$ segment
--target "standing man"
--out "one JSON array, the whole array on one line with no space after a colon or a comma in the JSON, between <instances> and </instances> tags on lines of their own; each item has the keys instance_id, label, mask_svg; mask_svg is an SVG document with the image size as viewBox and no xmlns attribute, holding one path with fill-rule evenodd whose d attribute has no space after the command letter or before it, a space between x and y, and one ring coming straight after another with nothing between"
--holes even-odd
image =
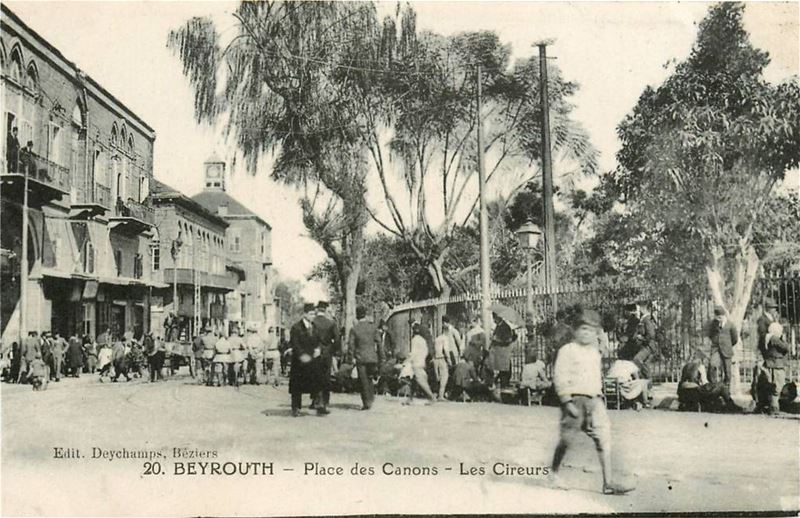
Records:
<instances>
[{"instance_id":1,"label":"standing man","mask_svg":"<svg viewBox=\"0 0 800 518\"><path fill-rule=\"evenodd\" d=\"M69 372L72 377L79 377L83 366L83 350L81 341L76 332L74 332L70 337L68 345L67 356L67 364L69 368Z\"/></svg>"},{"instance_id":2,"label":"standing man","mask_svg":"<svg viewBox=\"0 0 800 518\"><path fill-rule=\"evenodd\" d=\"M36 331L29 331L28 335L23 342L21 356L21 367L19 371L17 382L20 383L24 373L26 377L30 374L29 372L31 363L35 360L37 356L41 359L40 343Z\"/></svg>"},{"instance_id":3,"label":"standing man","mask_svg":"<svg viewBox=\"0 0 800 518\"><path fill-rule=\"evenodd\" d=\"M269 384L270 382L277 388L280 383L279 377L281 357L281 353L279 349L280 345L280 339L278 335L274 333L270 333L266 340L263 341L263 350L258 352L259 357L263 358L266 379L265 383Z\"/></svg>"},{"instance_id":4,"label":"standing man","mask_svg":"<svg viewBox=\"0 0 800 518\"><path fill-rule=\"evenodd\" d=\"M712 344L711 350L709 380L711 382L723 382L730 391L731 373L731 365L734 348L739 344L739 332L733 323L729 320L726 310L721 306L717 305L714 309L715 318L711 322L709 326L708 336Z\"/></svg>"},{"instance_id":5,"label":"standing man","mask_svg":"<svg viewBox=\"0 0 800 518\"><path fill-rule=\"evenodd\" d=\"M477 368L483 364L484 340L484 331L481 324L481 317L479 313L472 319L472 325L465 338L467 344L463 354L465 358Z\"/></svg>"},{"instance_id":6,"label":"standing man","mask_svg":"<svg viewBox=\"0 0 800 518\"><path fill-rule=\"evenodd\" d=\"M603 475L603 494L619 495L631 492L634 488L612 482L611 447L611 435L610 424L603 395L602 357L598 348L596 334L600 326L600 318L596 311L584 310L578 319L573 341L561 347L557 354L554 369L554 383L556 393L561 403L560 439L555 451L552 466L552 479L555 485L563 488L558 475L563 460L568 449L578 432L584 432L594 440L598 453Z\"/></svg>"},{"instance_id":7,"label":"standing man","mask_svg":"<svg viewBox=\"0 0 800 518\"><path fill-rule=\"evenodd\" d=\"M193 373L191 370L192 377L196 377L200 379L200 383L203 383L204 372L203 351L204 347L203 342L203 338L204 330L201 329L192 341L192 346L193 360L189 360L194 362L194 366Z\"/></svg>"},{"instance_id":8,"label":"standing man","mask_svg":"<svg viewBox=\"0 0 800 518\"><path fill-rule=\"evenodd\" d=\"M396 354L394 339L388 328L388 324L384 319L380 319L378 325L378 329L381 341L380 346L385 358L395 358Z\"/></svg>"},{"instance_id":9,"label":"standing man","mask_svg":"<svg viewBox=\"0 0 800 518\"><path fill-rule=\"evenodd\" d=\"M426 361L428 354L428 347L427 342L422 335L422 325L415 321L412 325L412 336L408 361L413 371L413 377L419 387L424 393L428 399L429 404L433 403L435 399L428 382L428 378L426 370ZM413 388L410 393L409 403L413 396Z\"/></svg>"},{"instance_id":10,"label":"standing man","mask_svg":"<svg viewBox=\"0 0 800 518\"><path fill-rule=\"evenodd\" d=\"M56 333L51 350L53 369L56 382L59 382L62 373L64 356L66 350L68 350L68 344L64 338L58 333Z\"/></svg>"},{"instance_id":11,"label":"standing man","mask_svg":"<svg viewBox=\"0 0 800 518\"><path fill-rule=\"evenodd\" d=\"M314 331L321 351L321 355L319 359L321 375L321 395L323 408L327 408L330 398L330 380L333 356L341 354L341 349L339 329L337 322L328 314L328 303L325 301L319 301L317 305L317 312L312 321Z\"/></svg>"},{"instance_id":12,"label":"standing man","mask_svg":"<svg viewBox=\"0 0 800 518\"><path fill-rule=\"evenodd\" d=\"M765 359L764 364L764 373L770 389L769 408L769 414L774 415L780 413L780 404L779 406L780 395L786 380L786 369L788 365L787 357L790 350L789 346L783 338L783 326L777 322L773 322L769 325L767 334L765 337L765 345L763 354Z\"/></svg>"},{"instance_id":13,"label":"standing man","mask_svg":"<svg viewBox=\"0 0 800 518\"><path fill-rule=\"evenodd\" d=\"M16 173L19 169L19 158L20 146L18 138L18 128L15 126L10 129L10 131L7 136L6 155L6 164L8 173Z\"/></svg>"},{"instance_id":14,"label":"standing man","mask_svg":"<svg viewBox=\"0 0 800 518\"><path fill-rule=\"evenodd\" d=\"M48 331L44 331L41 335L40 340L40 347L42 359L48 368L49 374L49 379L53 379L55 375L53 369L54 371L52 350L53 346L53 342Z\"/></svg>"},{"instance_id":15,"label":"standing man","mask_svg":"<svg viewBox=\"0 0 800 518\"><path fill-rule=\"evenodd\" d=\"M357 307L356 316L358 320L351 331L349 339L349 355L354 358L360 384L363 410L370 410L375 398L373 380L377 373L377 367L383 360L383 352L381 348L381 335L371 316L367 316L367 310L363 307Z\"/></svg>"},{"instance_id":16,"label":"standing man","mask_svg":"<svg viewBox=\"0 0 800 518\"><path fill-rule=\"evenodd\" d=\"M496 379L501 389L509 386L511 377L511 356L510 351L512 343L516 340L516 335L507 322L494 312L493 315L495 326L491 341L491 346L492 364Z\"/></svg>"},{"instance_id":17,"label":"standing man","mask_svg":"<svg viewBox=\"0 0 800 518\"><path fill-rule=\"evenodd\" d=\"M452 339L446 329L447 328L443 328L442 333L434 340L433 364L434 374L438 384L438 390L437 399L441 401L445 399L445 393L449 377L449 370L451 362L450 357L450 351L454 346L451 345Z\"/></svg>"},{"instance_id":18,"label":"standing man","mask_svg":"<svg viewBox=\"0 0 800 518\"><path fill-rule=\"evenodd\" d=\"M319 359L321 355L321 348L314 330L312 322L317 315L313 304L305 303L302 319L292 326L290 333L290 343L292 354L289 381L289 390L291 397L292 416L299 417L302 404L302 395L306 393L311 394L313 400L315 399L317 415L325 415L329 413L323 402L320 393L323 387L320 379L321 375L321 363Z\"/></svg>"},{"instance_id":19,"label":"standing man","mask_svg":"<svg viewBox=\"0 0 800 518\"><path fill-rule=\"evenodd\" d=\"M766 344L766 338L770 324L774 322L779 322L779 316L777 312L777 305L773 298L766 298L764 301L762 314L757 318L757 333L758 341L757 346L765 360Z\"/></svg>"}]
</instances>

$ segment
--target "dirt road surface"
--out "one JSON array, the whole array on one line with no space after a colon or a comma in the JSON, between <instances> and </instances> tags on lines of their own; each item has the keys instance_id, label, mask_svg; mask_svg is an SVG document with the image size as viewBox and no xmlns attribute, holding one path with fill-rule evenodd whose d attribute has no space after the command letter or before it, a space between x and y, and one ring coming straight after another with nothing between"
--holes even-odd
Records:
<instances>
[{"instance_id":1,"label":"dirt road surface","mask_svg":"<svg viewBox=\"0 0 800 518\"><path fill-rule=\"evenodd\" d=\"M538 513L771 510L796 511L800 484L800 420L750 415L716 415L653 410L612 412L615 470L624 480L637 484L637 491L623 497L601 495L601 476L594 447L588 438L567 455L563 478L571 490L550 488L544 475L558 437L558 408L475 403L449 403L402 405L399 399L379 397L372 411L361 411L358 395L332 395L332 415L320 418L307 409L300 418L291 418L286 387L255 386L208 388L182 377L154 384L137 381L111 384L86 376L51 384L46 392L33 392L28 386L2 385L2 515L114 516L359 514L364 513ZM190 461L200 473L199 461L221 463L265 463L272 466L273 475L188 475ZM162 474L147 474L146 459L103 458L101 452L124 450L158 452L164 457L155 460ZM174 448L216 452L216 458L174 458ZM396 475L383 472L415 468L428 474ZM512 467L530 467L532 475L507 475ZM357 462L359 467L374 470L374 475L350 474ZM314 474L341 466L343 475ZM306 475L306 463L317 465Z\"/></svg>"}]
</instances>

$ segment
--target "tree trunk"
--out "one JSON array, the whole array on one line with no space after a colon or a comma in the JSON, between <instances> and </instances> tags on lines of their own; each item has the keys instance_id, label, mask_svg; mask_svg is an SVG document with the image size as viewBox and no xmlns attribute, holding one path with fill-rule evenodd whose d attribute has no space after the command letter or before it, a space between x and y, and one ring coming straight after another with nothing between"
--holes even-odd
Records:
<instances>
[{"instance_id":1,"label":"tree trunk","mask_svg":"<svg viewBox=\"0 0 800 518\"><path fill-rule=\"evenodd\" d=\"M348 252L348 257L343 258L346 264L342 270L342 274L340 279L343 297L343 319L344 333L342 337L344 349L349 339L349 334L356 319L357 293L357 288L363 263L364 241L365 240L363 226L362 228L354 229L350 235L350 246Z\"/></svg>"},{"instance_id":2,"label":"tree trunk","mask_svg":"<svg viewBox=\"0 0 800 518\"><path fill-rule=\"evenodd\" d=\"M747 243L741 243L736 255L733 259L733 276L727 283L722 268L723 253L721 248L717 247L712 248L711 261L706 267L709 285L714 303L725 308L731 321L739 331L740 335L739 343L734 352L731 381L731 393L738 394L744 392L740 382L739 365L744 351L741 336L745 313L749 304L760 261L753 246Z\"/></svg>"}]
</instances>

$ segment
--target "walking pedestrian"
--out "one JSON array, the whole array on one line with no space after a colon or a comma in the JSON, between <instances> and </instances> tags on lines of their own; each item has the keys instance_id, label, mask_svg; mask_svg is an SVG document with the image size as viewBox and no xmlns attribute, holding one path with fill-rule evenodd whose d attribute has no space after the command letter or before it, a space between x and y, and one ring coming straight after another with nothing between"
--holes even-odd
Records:
<instances>
[{"instance_id":1,"label":"walking pedestrian","mask_svg":"<svg viewBox=\"0 0 800 518\"><path fill-rule=\"evenodd\" d=\"M739 333L737 328L730 320L724 307L717 305L714 309L714 318L710 323L708 331L708 336L712 342L709 375L709 381L713 383L720 381L724 383L730 391L731 375L731 366L734 349L739 344Z\"/></svg>"},{"instance_id":2,"label":"walking pedestrian","mask_svg":"<svg viewBox=\"0 0 800 518\"><path fill-rule=\"evenodd\" d=\"M602 370L602 358L597 346L596 332L600 327L600 317L594 310L584 310L577 320L574 341L566 344L558 351L554 369L554 385L561 404L560 439L554 454L551 477L555 486L562 487L559 476L561 465L568 448L572 445L578 432L583 432L593 439L598 453L603 475L603 493L617 495L628 493L635 488L617 483L612 479L610 424L603 395Z\"/></svg>"},{"instance_id":3,"label":"walking pedestrian","mask_svg":"<svg viewBox=\"0 0 800 518\"><path fill-rule=\"evenodd\" d=\"M64 356L69 347L65 339L58 333L56 332L51 350L53 373L50 374L54 376L56 382L60 382L60 378L62 374L64 360Z\"/></svg>"},{"instance_id":4,"label":"walking pedestrian","mask_svg":"<svg viewBox=\"0 0 800 518\"><path fill-rule=\"evenodd\" d=\"M244 342L239 330L235 330L228 339L233 369L232 376L233 385L238 387L240 382L239 380L240 376L244 378L244 367L247 357L247 353Z\"/></svg>"},{"instance_id":5,"label":"walking pedestrian","mask_svg":"<svg viewBox=\"0 0 800 518\"><path fill-rule=\"evenodd\" d=\"M103 375L110 375L110 371L112 366L112 347L106 342L99 344L98 358L99 378L100 382L103 382Z\"/></svg>"},{"instance_id":6,"label":"walking pedestrian","mask_svg":"<svg viewBox=\"0 0 800 518\"><path fill-rule=\"evenodd\" d=\"M48 367L49 379L54 379L53 354L52 356L53 341L48 331L43 331L40 336L40 348L42 360Z\"/></svg>"},{"instance_id":7,"label":"walking pedestrian","mask_svg":"<svg viewBox=\"0 0 800 518\"><path fill-rule=\"evenodd\" d=\"M11 348L10 370L8 380L12 383L17 383L20 372L22 361L21 353L22 349L19 344L19 342L13 341Z\"/></svg>"},{"instance_id":8,"label":"walking pedestrian","mask_svg":"<svg viewBox=\"0 0 800 518\"><path fill-rule=\"evenodd\" d=\"M217 386L232 384L233 362L230 345L223 333L219 331L215 345L214 364L213 372L216 379L217 366L220 372L220 378L216 381Z\"/></svg>"},{"instance_id":9,"label":"walking pedestrian","mask_svg":"<svg viewBox=\"0 0 800 518\"><path fill-rule=\"evenodd\" d=\"M428 355L428 345L423 335L422 326L417 322L412 323L412 335L409 356L407 360L412 370L413 378L417 385L424 394L428 400L427 404L431 404L436 400L428 382L428 376L426 370L426 363ZM409 392L408 404L413 398L414 392L413 387Z\"/></svg>"},{"instance_id":10,"label":"walking pedestrian","mask_svg":"<svg viewBox=\"0 0 800 518\"><path fill-rule=\"evenodd\" d=\"M83 364L83 350L81 341L76 332L70 336L66 358L68 370L70 376L78 378L81 372Z\"/></svg>"},{"instance_id":11,"label":"walking pedestrian","mask_svg":"<svg viewBox=\"0 0 800 518\"><path fill-rule=\"evenodd\" d=\"M383 352L381 348L381 334L364 307L357 307L356 312L357 321L351 330L349 341L349 354L355 361L359 380L362 403L362 410L368 410L372 407L375 397L375 389L373 381L378 372L378 366L383 360Z\"/></svg>"},{"instance_id":12,"label":"walking pedestrian","mask_svg":"<svg viewBox=\"0 0 800 518\"><path fill-rule=\"evenodd\" d=\"M263 342L254 331L252 334L254 345L257 338L262 348L258 353L263 359L264 364L263 368L265 375L265 384L271 383L276 387L280 385L279 374L281 359L281 354L279 348L279 337L271 333Z\"/></svg>"},{"instance_id":13,"label":"walking pedestrian","mask_svg":"<svg viewBox=\"0 0 800 518\"><path fill-rule=\"evenodd\" d=\"M125 344L120 337L116 337L112 351L112 362L114 370L114 375L111 381L116 383L120 375L124 375L128 382L131 378L128 371L129 369L128 360L129 360Z\"/></svg>"},{"instance_id":14,"label":"walking pedestrian","mask_svg":"<svg viewBox=\"0 0 800 518\"><path fill-rule=\"evenodd\" d=\"M334 356L340 357L342 352L341 349L339 326L335 319L328 314L329 304L325 301L319 301L317 305L317 313L312 322L315 334L317 338L321 353L319 360L322 379L321 397L323 406L327 409L330 399L330 379L332 371L333 361Z\"/></svg>"},{"instance_id":15,"label":"walking pedestrian","mask_svg":"<svg viewBox=\"0 0 800 518\"><path fill-rule=\"evenodd\" d=\"M27 380L27 378L30 372L30 365L37 357L41 358L40 342L36 331L29 331L28 336L23 340L21 355L21 368L20 368L17 380L18 383L22 382L23 378Z\"/></svg>"},{"instance_id":16,"label":"walking pedestrian","mask_svg":"<svg viewBox=\"0 0 800 518\"><path fill-rule=\"evenodd\" d=\"M217 338L216 334L212 332L210 328L205 328L202 338L203 346L203 351L202 355L203 359L203 369L206 386L212 386L216 377L216 366L214 362L214 358L216 353L216 346Z\"/></svg>"},{"instance_id":17,"label":"walking pedestrian","mask_svg":"<svg viewBox=\"0 0 800 518\"><path fill-rule=\"evenodd\" d=\"M290 333L291 361L289 380L289 391L291 395L292 416L299 417L303 394L311 394L318 415L325 415L329 413L322 400L321 392L323 388L321 377L321 362L317 361L321 354L321 349L312 323L316 315L314 304L305 303L303 317L297 323L292 326Z\"/></svg>"}]
</instances>

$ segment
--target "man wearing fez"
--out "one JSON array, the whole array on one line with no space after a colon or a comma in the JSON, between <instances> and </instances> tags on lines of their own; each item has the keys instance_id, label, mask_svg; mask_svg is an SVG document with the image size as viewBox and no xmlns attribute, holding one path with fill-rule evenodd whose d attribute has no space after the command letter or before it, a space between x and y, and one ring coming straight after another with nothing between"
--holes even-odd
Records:
<instances>
[{"instance_id":1,"label":"man wearing fez","mask_svg":"<svg viewBox=\"0 0 800 518\"><path fill-rule=\"evenodd\" d=\"M734 348L739 342L739 333L736 327L730 320L724 307L717 305L714 309L714 318L709 325L708 334L712 344L711 350L710 367L709 377L711 382L723 382L730 390L731 374L731 366Z\"/></svg>"},{"instance_id":2,"label":"man wearing fez","mask_svg":"<svg viewBox=\"0 0 800 518\"><path fill-rule=\"evenodd\" d=\"M317 305L317 312L312 321L314 331L321 349L321 354L320 358L322 375L322 383L321 396L323 408L328 406L330 398L330 376L333 356L340 353L340 337L338 324L328 313L328 303L325 301L319 301Z\"/></svg>"},{"instance_id":3,"label":"man wearing fez","mask_svg":"<svg viewBox=\"0 0 800 518\"><path fill-rule=\"evenodd\" d=\"M313 326L313 321L316 316L314 304L305 303L303 316L290 330L290 343L292 354L289 381L289 390L291 397L292 416L299 417L302 404L302 397L304 393L311 394L318 415L325 415L329 413L320 394L323 389L321 347Z\"/></svg>"}]
</instances>

